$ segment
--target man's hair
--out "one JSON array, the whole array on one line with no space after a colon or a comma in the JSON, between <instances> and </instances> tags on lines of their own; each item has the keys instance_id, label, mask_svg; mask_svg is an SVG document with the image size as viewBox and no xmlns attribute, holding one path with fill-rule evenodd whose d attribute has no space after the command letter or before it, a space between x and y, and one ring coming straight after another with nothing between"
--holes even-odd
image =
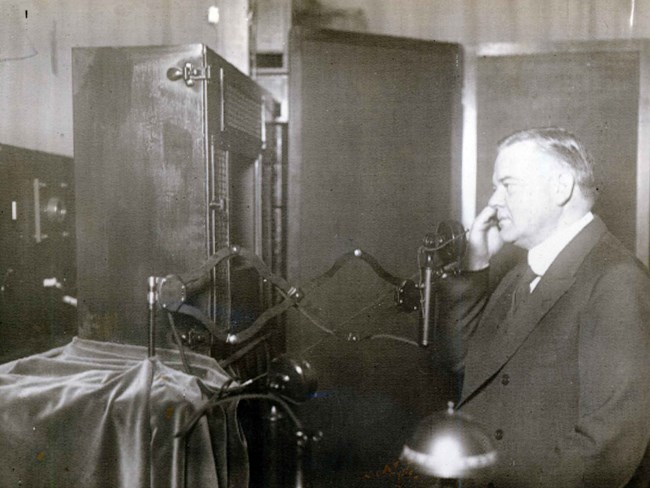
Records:
<instances>
[{"instance_id":1,"label":"man's hair","mask_svg":"<svg viewBox=\"0 0 650 488\"><path fill-rule=\"evenodd\" d=\"M594 173L594 166L592 157L577 137L565 129L558 127L545 127L518 131L501 140L498 144L498 150L500 151L516 143L529 141L534 143L543 151L557 159L573 171L576 181L584 196L592 202L596 200L599 190Z\"/></svg>"}]
</instances>

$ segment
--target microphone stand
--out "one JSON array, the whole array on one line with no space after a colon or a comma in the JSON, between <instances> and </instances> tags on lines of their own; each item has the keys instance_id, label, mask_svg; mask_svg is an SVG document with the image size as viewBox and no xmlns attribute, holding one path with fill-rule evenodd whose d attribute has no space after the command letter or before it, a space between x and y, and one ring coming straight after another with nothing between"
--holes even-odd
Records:
<instances>
[{"instance_id":1,"label":"microphone stand","mask_svg":"<svg viewBox=\"0 0 650 488\"><path fill-rule=\"evenodd\" d=\"M458 272L460 261L465 251L466 243L465 236L466 232L460 223L453 221L444 221L439 224L434 234L426 234L419 252L424 256L424 262L422 266L424 270L424 283L419 286L424 291L421 300L422 310L419 334L419 345L426 348L430 342L431 330L436 336L438 321L438 296L436 292L437 281L448 276L448 268L451 273Z\"/></svg>"},{"instance_id":2,"label":"microphone stand","mask_svg":"<svg viewBox=\"0 0 650 488\"><path fill-rule=\"evenodd\" d=\"M148 311L148 357L151 358L155 356L156 352L155 340L156 330L156 316L157 294L157 280L155 276L150 276L147 281L148 287L147 297Z\"/></svg>"},{"instance_id":3,"label":"microphone stand","mask_svg":"<svg viewBox=\"0 0 650 488\"><path fill-rule=\"evenodd\" d=\"M431 315L432 288L433 268L433 258L432 254L426 253L426 262L424 266L424 295L422 301L423 305L422 309L421 324L419 338L419 344L423 347L427 347L429 344L430 329L432 324ZM437 315L437 308L434 302L434 312L433 329L435 334L437 324L435 319Z\"/></svg>"}]
</instances>

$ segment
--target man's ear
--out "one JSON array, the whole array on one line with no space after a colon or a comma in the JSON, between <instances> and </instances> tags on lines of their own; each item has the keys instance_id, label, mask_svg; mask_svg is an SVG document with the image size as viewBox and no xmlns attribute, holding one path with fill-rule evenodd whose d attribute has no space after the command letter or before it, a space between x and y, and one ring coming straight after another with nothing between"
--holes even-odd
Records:
<instances>
[{"instance_id":1,"label":"man's ear","mask_svg":"<svg viewBox=\"0 0 650 488\"><path fill-rule=\"evenodd\" d=\"M571 198L575 190L576 184L574 175L571 173L562 171L557 175L555 194L555 203L559 206L564 206Z\"/></svg>"}]
</instances>

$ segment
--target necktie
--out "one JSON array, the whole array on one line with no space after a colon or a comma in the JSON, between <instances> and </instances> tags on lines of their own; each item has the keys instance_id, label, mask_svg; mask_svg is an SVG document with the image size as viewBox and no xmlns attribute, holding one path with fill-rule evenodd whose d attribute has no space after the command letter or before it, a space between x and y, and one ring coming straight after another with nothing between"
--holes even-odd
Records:
<instances>
[{"instance_id":1,"label":"necktie","mask_svg":"<svg viewBox=\"0 0 650 488\"><path fill-rule=\"evenodd\" d=\"M530 285L537 276L528 264L527 269L520 278L515 289L512 297L511 314L517 313L516 312L526 300L530 294Z\"/></svg>"}]
</instances>

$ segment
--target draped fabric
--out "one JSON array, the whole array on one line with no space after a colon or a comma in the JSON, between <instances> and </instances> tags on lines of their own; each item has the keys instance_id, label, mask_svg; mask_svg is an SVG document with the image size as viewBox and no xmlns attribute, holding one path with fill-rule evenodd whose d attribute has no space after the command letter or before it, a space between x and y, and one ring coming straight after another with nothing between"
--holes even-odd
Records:
<instances>
[{"instance_id":1,"label":"draped fabric","mask_svg":"<svg viewBox=\"0 0 650 488\"><path fill-rule=\"evenodd\" d=\"M216 361L209 357L187 353L195 376L180 371L180 356L175 350L159 350L155 358L148 358L145 347L98 342L76 338L65 346L0 366L0 479L3 486L50 487L149 487L153 488L210 487L240 487L248 485L248 460L245 442L236 419L236 402L213 410L209 416L204 416L185 438L174 437L203 400L198 381L217 389L231 379Z\"/></svg>"}]
</instances>

